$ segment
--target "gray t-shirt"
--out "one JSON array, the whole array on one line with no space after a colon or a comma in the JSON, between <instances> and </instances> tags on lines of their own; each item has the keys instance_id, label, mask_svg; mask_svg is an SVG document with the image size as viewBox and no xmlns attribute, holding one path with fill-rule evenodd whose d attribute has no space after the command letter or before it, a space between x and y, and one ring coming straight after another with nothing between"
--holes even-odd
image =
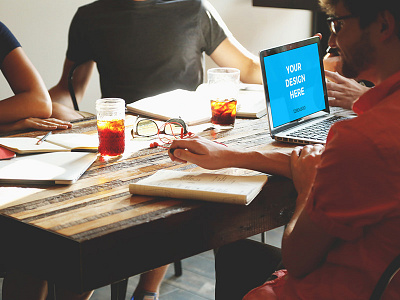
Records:
<instances>
[{"instance_id":1,"label":"gray t-shirt","mask_svg":"<svg viewBox=\"0 0 400 300\"><path fill-rule=\"evenodd\" d=\"M226 34L212 15L203 5L202 0L148 0L144 1L122 0L99 0L88 5L80 7L74 17L70 27L67 58L74 62L81 63L90 60L96 61L100 77L100 82L103 97L119 97L130 103L142 98L179 88L193 90L203 81L202 56L203 52L210 55L226 37Z\"/></svg>"}]
</instances>

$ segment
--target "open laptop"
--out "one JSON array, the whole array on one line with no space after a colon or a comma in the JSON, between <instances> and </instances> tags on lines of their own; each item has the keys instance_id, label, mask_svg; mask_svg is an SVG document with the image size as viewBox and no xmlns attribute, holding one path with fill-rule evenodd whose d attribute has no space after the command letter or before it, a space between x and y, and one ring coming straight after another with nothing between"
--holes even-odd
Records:
<instances>
[{"instance_id":1,"label":"open laptop","mask_svg":"<svg viewBox=\"0 0 400 300\"><path fill-rule=\"evenodd\" d=\"M70 184L75 183L97 158L97 153L79 152L52 152L50 153L44 153L28 155L23 155L7 160L0 160L0 183L15 184Z\"/></svg>"},{"instance_id":2,"label":"open laptop","mask_svg":"<svg viewBox=\"0 0 400 300\"><path fill-rule=\"evenodd\" d=\"M260 56L269 125L272 138L279 141L300 144L325 143L330 126L336 121L346 119L346 117L330 114L322 60L319 54L319 46L320 40L317 36L300 41L261 51Z\"/></svg>"}]
</instances>

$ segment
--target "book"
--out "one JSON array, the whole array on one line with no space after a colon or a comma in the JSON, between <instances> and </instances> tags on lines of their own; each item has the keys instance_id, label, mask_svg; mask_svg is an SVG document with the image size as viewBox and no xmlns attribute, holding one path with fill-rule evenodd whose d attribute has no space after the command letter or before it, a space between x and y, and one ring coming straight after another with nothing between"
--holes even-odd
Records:
<instances>
[{"instance_id":1,"label":"book","mask_svg":"<svg viewBox=\"0 0 400 300\"><path fill-rule=\"evenodd\" d=\"M266 105L265 96L264 92L259 90L240 90L237 99L238 97L237 117L246 118L260 118L267 114L267 110Z\"/></svg>"},{"instance_id":2,"label":"book","mask_svg":"<svg viewBox=\"0 0 400 300\"><path fill-rule=\"evenodd\" d=\"M71 184L75 183L97 158L97 153L77 152L53 152L51 153L40 153L29 155L19 156L9 160L0 160L0 183L15 184Z\"/></svg>"},{"instance_id":3,"label":"book","mask_svg":"<svg viewBox=\"0 0 400 300\"><path fill-rule=\"evenodd\" d=\"M76 151L97 152L98 144L98 139L97 135L78 134L70 133L63 134L50 134L45 141L38 145L37 144L38 140L43 136L31 137L12 137L0 138L0 146L19 154L40 153L48 152L71 151Z\"/></svg>"},{"instance_id":4,"label":"book","mask_svg":"<svg viewBox=\"0 0 400 300\"><path fill-rule=\"evenodd\" d=\"M133 103L127 104L127 110L132 113L141 115L147 117L165 121L169 119L179 117L183 119L187 125L196 125L211 122L211 107L210 100L205 95L206 84L199 87L197 91L190 91L179 89L157 95L139 100ZM251 85L257 87L248 87L244 90L240 91L237 98L238 103L237 112L237 117L250 118L260 118L266 114L266 103L264 94L258 85Z\"/></svg>"},{"instance_id":5,"label":"book","mask_svg":"<svg viewBox=\"0 0 400 300\"><path fill-rule=\"evenodd\" d=\"M145 98L129 104L127 104L127 110L130 112L141 115L146 117L153 118L163 121L173 118L180 118L184 120L187 125L196 125L209 122L211 121L211 112L210 101L208 101L195 92L179 89L177 89L172 91Z\"/></svg>"},{"instance_id":6,"label":"book","mask_svg":"<svg viewBox=\"0 0 400 300\"><path fill-rule=\"evenodd\" d=\"M131 183L129 186L130 193L135 194L153 196L168 197L186 199L200 200L229 203L243 205L248 205L258 194L268 179L268 175L243 176L196 172L188 172L172 170L159 170L154 174L135 183Z\"/></svg>"}]
</instances>

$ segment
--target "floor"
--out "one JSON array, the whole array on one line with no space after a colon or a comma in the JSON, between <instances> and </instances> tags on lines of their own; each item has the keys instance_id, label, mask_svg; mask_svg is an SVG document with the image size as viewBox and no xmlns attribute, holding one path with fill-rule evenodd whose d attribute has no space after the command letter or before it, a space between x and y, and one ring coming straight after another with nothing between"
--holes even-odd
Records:
<instances>
[{"instance_id":1,"label":"floor","mask_svg":"<svg viewBox=\"0 0 400 300\"><path fill-rule=\"evenodd\" d=\"M160 292L160 300L214 300L214 286L215 282L214 267L214 258L213 251L208 251L198 255L182 260L183 275L179 277L175 277L174 274L173 266L170 267L162 284ZM283 227L267 232L267 237L266 241L270 244L280 247L281 239L283 231ZM96 290L90 300L105 300L110 299L111 292L110 289L110 285ZM129 278L126 300L129 300L138 281L138 276ZM253 239L260 240L260 235L258 235L253 237ZM0 279L0 288L1 290L2 279Z\"/></svg>"}]
</instances>

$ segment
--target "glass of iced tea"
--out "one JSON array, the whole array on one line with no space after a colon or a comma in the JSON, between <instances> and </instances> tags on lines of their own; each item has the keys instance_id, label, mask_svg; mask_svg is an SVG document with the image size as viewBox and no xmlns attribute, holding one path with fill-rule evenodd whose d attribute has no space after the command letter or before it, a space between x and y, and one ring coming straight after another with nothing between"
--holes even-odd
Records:
<instances>
[{"instance_id":1,"label":"glass of iced tea","mask_svg":"<svg viewBox=\"0 0 400 300\"><path fill-rule=\"evenodd\" d=\"M222 127L233 127L235 122L236 116L236 114L237 100L233 99L226 99L222 100L211 100L211 106L212 116L211 120L212 124L221 126Z\"/></svg>"},{"instance_id":2,"label":"glass of iced tea","mask_svg":"<svg viewBox=\"0 0 400 300\"><path fill-rule=\"evenodd\" d=\"M117 156L123 154L125 149L125 100L118 98L104 98L96 101L97 121L97 125L99 141L99 145L98 150L101 156Z\"/></svg>"},{"instance_id":3,"label":"glass of iced tea","mask_svg":"<svg viewBox=\"0 0 400 300\"><path fill-rule=\"evenodd\" d=\"M228 129L234 127L236 117L237 105L237 100L236 98L239 91L240 81L240 70L233 68L212 68L207 71L208 85L208 96L211 101L211 110L212 114L211 123L218 129Z\"/></svg>"}]
</instances>

